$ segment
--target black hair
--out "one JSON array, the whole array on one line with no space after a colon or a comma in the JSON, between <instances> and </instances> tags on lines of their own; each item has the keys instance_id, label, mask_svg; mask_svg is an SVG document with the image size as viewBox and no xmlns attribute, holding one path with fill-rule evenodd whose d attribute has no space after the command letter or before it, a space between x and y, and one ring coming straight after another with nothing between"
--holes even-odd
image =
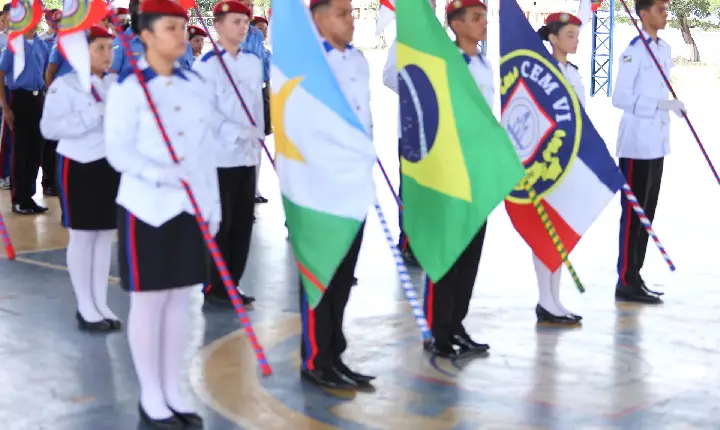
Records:
<instances>
[{"instance_id":1,"label":"black hair","mask_svg":"<svg viewBox=\"0 0 720 430\"><path fill-rule=\"evenodd\" d=\"M10 11L11 7L11 3L9 2L3 6L2 11L4 13L6 13Z\"/></svg>"},{"instance_id":2,"label":"black hair","mask_svg":"<svg viewBox=\"0 0 720 430\"><path fill-rule=\"evenodd\" d=\"M111 39L112 39L112 36L99 36L101 37L88 36L88 44L89 44L98 39L106 38Z\"/></svg>"},{"instance_id":3,"label":"black hair","mask_svg":"<svg viewBox=\"0 0 720 430\"><path fill-rule=\"evenodd\" d=\"M537 33L541 38L541 39L545 41L549 41L549 35L556 35L567 25L572 24L569 22L552 22L545 25L538 29Z\"/></svg>"},{"instance_id":4,"label":"black hair","mask_svg":"<svg viewBox=\"0 0 720 430\"><path fill-rule=\"evenodd\" d=\"M163 17L168 16L166 15L157 14L151 13L140 13L137 20L133 19L132 23L137 22L137 32L138 36L142 30L147 30L151 32L153 31L152 27L156 21Z\"/></svg>"},{"instance_id":5,"label":"black hair","mask_svg":"<svg viewBox=\"0 0 720 430\"><path fill-rule=\"evenodd\" d=\"M139 35L141 30L139 27L139 22L140 10L139 12L140 5L139 1L131 0L128 5L128 9L130 17L130 27L135 34Z\"/></svg>"},{"instance_id":6,"label":"black hair","mask_svg":"<svg viewBox=\"0 0 720 430\"><path fill-rule=\"evenodd\" d=\"M466 7L461 7L463 8L457 9L448 14L446 18L448 23L448 24L455 20L461 20L465 17L467 9Z\"/></svg>"},{"instance_id":7,"label":"black hair","mask_svg":"<svg viewBox=\"0 0 720 430\"><path fill-rule=\"evenodd\" d=\"M311 13L315 13L318 10L325 7L329 6L331 2L331 0L320 0L313 3L310 8Z\"/></svg>"},{"instance_id":8,"label":"black hair","mask_svg":"<svg viewBox=\"0 0 720 430\"><path fill-rule=\"evenodd\" d=\"M635 11L638 17L640 16L640 12L644 10L648 10L652 8L658 0L636 0L635 3Z\"/></svg>"}]
</instances>

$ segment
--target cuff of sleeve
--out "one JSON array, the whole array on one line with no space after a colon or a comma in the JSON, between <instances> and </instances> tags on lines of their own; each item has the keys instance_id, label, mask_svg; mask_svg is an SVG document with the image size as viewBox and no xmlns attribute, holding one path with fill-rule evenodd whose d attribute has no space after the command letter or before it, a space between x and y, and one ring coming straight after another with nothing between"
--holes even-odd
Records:
<instances>
[{"instance_id":1,"label":"cuff of sleeve","mask_svg":"<svg viewBox=\"0 0 720 430\"><path fill-rule=\"evenodd\" d=\"M649 118L653 118L658 110L658 100L641 96L640 95L637 99L633 108L633 114L634 114L640 117Z\"/></svg>"}]
</instances>

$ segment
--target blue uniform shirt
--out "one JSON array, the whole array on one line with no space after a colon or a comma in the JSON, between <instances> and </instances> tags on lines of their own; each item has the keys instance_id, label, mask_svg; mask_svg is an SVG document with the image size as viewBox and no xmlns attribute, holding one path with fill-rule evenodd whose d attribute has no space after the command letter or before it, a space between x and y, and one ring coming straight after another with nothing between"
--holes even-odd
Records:
<instances>
[{"instance_id":1,"label":"blue uniform shirt","mask_svg":"<svg viewBox=\"0 0 720 430\"><path fill-rule=\"evenodd\" d=\"M111 64L110 69L120 74L129 74L131 70L131 65L124 48L120 37L116 37L113 41L113 60ZM146 52L140 39L132 30L132 28L127 28L124 33L129 40L130 48L136 61ZM184 68L190 69L194 60L190 43L188 41L186 52L182 58L178 59L178 63Z\"/></svg>"},{"instance_id":2,"label":"blue uniform shirt","mask_svg":"<svg viewBox=\"0 0 720 430\"><path fill-rule=\"evenodd\" d=\"M48 45L43 41L36 37L32 41L24 40L25 60L25 66L17 80L13 79L14 55L10 49L4 49L0 58L0 70L4 72L6 76L6 85L9 90L22 89L30 91L39 91L45 89L44 73L49 55Z\"/></svg>"},{"instance_id":3,"label":"blue uniform shirt","mask_svg":"<svg viewBox=\"0 0 720 430\"><path fill-rule=\"evenodd\" d=\"M56 44L53 47L49 57L49 64L57 64L57 70L55 75L55 79L60 77L73 71L73 69L71 65L60 52L56 42Z\"/></svg>"},{"instance_id":4,"label":"blue uniform shirt","mask_svg":"<svg viewBox=\"0 0 720 430\"><path fill-rule=\"evenodd\" d=\"M242 51L256 55L263 63L264 75L264 80L265 82L269 81L269 62L270 58L265 53L266 50L264 46L264 36L262 32L254 26L250 26L249 31L244 42L241 45Z\"/></svg>"}]
</instances>

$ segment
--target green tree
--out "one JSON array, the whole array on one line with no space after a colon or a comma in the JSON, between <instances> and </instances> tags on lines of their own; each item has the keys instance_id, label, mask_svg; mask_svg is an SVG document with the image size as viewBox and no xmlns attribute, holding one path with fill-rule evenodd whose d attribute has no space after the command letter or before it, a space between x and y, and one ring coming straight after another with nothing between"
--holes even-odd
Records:
<instances>
[{"instance_id":1,"label":"green tree","mask_svg":"<svg viewBox=\"0 0 720 430\"><path fill-rule=\"evenodd\" d=\"M700 54L696 44L692 35L691 29L697 27L705 29L718 27L706 20L713 14L720 16L720 0L672 0L668 4L671 22L671 26L679 29L687 48L687 51L684 57L691 62L700 62ZM615 0L616 22L623 23L628 23L630 21L623 5L623 0ZM634 4L634 0L624 0L624 2L633 14L635 14ZM607 10L607 4L603 4L603 8Z\"/></svg>"}]
</instances>

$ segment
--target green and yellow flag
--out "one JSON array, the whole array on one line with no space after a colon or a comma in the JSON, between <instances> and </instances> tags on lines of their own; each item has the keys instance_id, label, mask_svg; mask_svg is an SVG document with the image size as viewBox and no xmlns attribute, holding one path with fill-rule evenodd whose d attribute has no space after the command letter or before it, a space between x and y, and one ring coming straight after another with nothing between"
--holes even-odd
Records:
<instances>
[{"instance_id":1,"label":"green and yellow flag","mask_svg":"<svg viewBox=\"0 0 720 430\"><path fill-rule=\"evenodd\" d=\"M462 253L492 211L508 194L524 175L524 169L506 132L493 115L470 72L461 52L448 37L428 2L421 0L396 2L397 36L397 60L400 100L403 225L414 255L431 280L436 282L444 276Z\"/></svg>"}]
</instances>

